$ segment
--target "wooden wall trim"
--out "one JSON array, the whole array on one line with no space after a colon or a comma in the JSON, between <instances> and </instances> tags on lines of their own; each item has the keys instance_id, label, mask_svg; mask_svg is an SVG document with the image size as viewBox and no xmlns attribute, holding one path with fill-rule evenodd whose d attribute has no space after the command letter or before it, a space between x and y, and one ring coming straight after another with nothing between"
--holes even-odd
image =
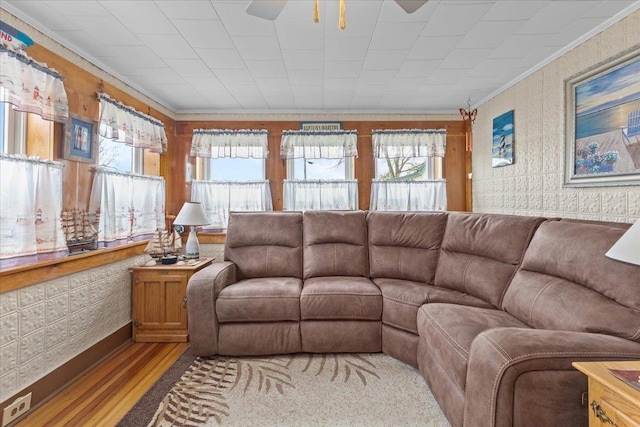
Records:
<instances>
[{"instance_id":1,"label":"wooden wall trim","mask_svg":"<svg viewBox=\"0 0 640 427\"><path fill-rule=\"evenodd\" d=\"M82 254L70 256L63 258L0 271L0 293L6 292L22 288L36 284L46 280L50 280L70 274L118 261L142 254L148 240L124 245L113 248L101 249Z\"/></svg>"},{"instance_id":2,"label":"wooden wall trim","mask_svg":"<svg viewBox=\"0 0 640 427\"><path fill-rule=\"evenodd\" d=\"M115 351L121 346L131 340L132 332L132 326L130 322L81 353L47 375L9 398L0 404L0 413L17 398L30 392L32 393L31 404L32 408L28 413L48 400L79 377L85 372L107 357Z\"/></svg>"}]
</instances>

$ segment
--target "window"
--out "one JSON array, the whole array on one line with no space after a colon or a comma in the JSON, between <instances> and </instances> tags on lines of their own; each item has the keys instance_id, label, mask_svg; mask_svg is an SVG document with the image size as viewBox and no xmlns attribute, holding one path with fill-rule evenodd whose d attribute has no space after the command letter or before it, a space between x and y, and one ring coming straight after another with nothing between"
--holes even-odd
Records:
<instances>
[{"instance_id":1,"label":"window","mask_svg":"<svg viewBox=\"0 0 640 427\"><path fill-rule=\"evenodd\" d=\"M287 159L287 175L288 179L284 181L284 195L283 206L284 210L330 209L335 210L353 210L358 208L357 180L353 179L354 175L354 159L357 155L357 131L340 131L283 131L281 143L281 157Z\"/></svg>"},{"instance_id":2,"label":"window","mask_svg":"<svg viewBox=\"0 0 640 427\"><path fill-rule=\"evenodd\" d=\"M26 113L15 110L10 103L0 102L0 153L9 154L26 154ZM0 99L4 99L4 89L0 87Z\"/></svg>"},{"instance_id":3,"label":"window","mask_svg":"<svg viewBox=\"0 0 640 427\"><path fill-rule=\"evenodd\" d=\"M196 177L191 186L191 201L201 202L211 223L202 230L211 231L222 231L226 229L230 211L257 211L272 210L272 202L269 182L265 178L265 163L268 153L267 130L195 129L193 135L190 155L197 157L196 168Z\"/></svg>"},{"instance_id":4,"label":"window","mask_svg":"<svg viewBox=\"0 0 640 427\"><path fill-rule=\"evenodd\" d=\"M163 177L144 175L143 162L146 150L155 153L165 152L167 142L164 126L160 121L112 99L104 93L100 93L99 144L98 168L94 176L89 203L90 216L98 233L98 245L102 247L113 246L123 243L149 238L156 230L165 228L165 183Z\"/></svg>"},{"instance_id":5,"label":"window","mask_svg":"<svg viewBox=\"0 0 640 427\"><path fill-rule=\"evenodd\" d=\"M372 132L372 139L376 170L375 178L372 183L370 210L394 210L398 211L413 210L446 210L446 182L443 178L442 160L445 154L446 142L446 130L428 130L412 129L410 130L377 130Z\"/></svg>"},{"instance_id":6,"label":"window","mask_svg":"<svg viewBox=\"0 0 640 427\"><path fill-rule=\"evenodd\" d=\"M143 149L133 147L111 139L99 136L99 147L98 162L99 166L125 173L129 173L142 174L144 165L143 160L144 156Z\"/></svg>"}]
</instances>

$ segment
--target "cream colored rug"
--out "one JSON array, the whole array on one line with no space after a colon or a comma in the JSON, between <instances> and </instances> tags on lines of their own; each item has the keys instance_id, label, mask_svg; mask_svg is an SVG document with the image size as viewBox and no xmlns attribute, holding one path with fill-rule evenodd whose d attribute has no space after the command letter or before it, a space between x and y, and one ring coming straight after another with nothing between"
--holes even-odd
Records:
<instances>
[{"instance_id":1,"label":"cream colored rug","mask_svg":"<svg viewBox=\"0 0 640 427\"><path fill-rule=\"evenodd\" d=\"M252 358L228 358L196 359L163 399L148 426L412 426L449 426L419 372L415 369L384 354L298 354L293 355Z\"/></svg>"}]
</instances>

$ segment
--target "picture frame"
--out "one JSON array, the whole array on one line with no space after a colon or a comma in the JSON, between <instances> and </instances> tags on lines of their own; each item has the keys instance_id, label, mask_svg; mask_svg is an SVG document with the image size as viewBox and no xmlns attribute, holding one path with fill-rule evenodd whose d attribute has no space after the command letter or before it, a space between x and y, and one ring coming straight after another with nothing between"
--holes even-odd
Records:
<instances>
[{"instance_id":1,"label":"picture frame","mask_svg":"<svg viewBox=\"0 0 640 427\"><path fill-rule=\"evenodd\" d=\"M63 159L86 163L95 163L98 151L97 144L97 122L80 117L72 115L66 127L62 152L61 156Z\"/></svg>"},{"instance_id":2,"label":"picture frame","mask_svg":"<svg viewBox=\"0 0 640 427\"><path fill-rule=\"evenodd\" d=\"M640 43L631 48L588 69L574 75L565 80L565 124L564 187L640 185Z\"/></svg>"},{"instance_id":3,"label":"picture frame","mask_svg":"<svg viewBox=\"0 0 640 427\"><path fill-rule=\"evenodd\" d=\"M499 116L493 118L492 144L492 167L502 167L512 165L514 161L514 145L515 137L514 110L511 110Z\"/></svg>"}]
</instances>

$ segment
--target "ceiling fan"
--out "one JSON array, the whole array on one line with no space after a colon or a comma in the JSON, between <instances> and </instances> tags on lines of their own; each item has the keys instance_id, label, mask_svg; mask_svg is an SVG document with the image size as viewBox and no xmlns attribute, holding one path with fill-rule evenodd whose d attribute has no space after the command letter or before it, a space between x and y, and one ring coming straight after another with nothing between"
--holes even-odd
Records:
<instances>
[{"instance_id":1,"label":"ceiling fan","mask_svg":"<svg viewBox=\"0 0 640 427\"><path fill-rule=\"evenodd\" d=\"M288 0L252 0L246 11L250 15L264 19L273 21L278 17ZM429 0L394 0L406 13L410 14L416 11L425 4ZM344 30L344 0L340 0L341 16L341 21L340 28ZM314 13L314 21L318 23L319 17L319 11L318 0L315 0Z\"/></svg>"}]
</instances>

